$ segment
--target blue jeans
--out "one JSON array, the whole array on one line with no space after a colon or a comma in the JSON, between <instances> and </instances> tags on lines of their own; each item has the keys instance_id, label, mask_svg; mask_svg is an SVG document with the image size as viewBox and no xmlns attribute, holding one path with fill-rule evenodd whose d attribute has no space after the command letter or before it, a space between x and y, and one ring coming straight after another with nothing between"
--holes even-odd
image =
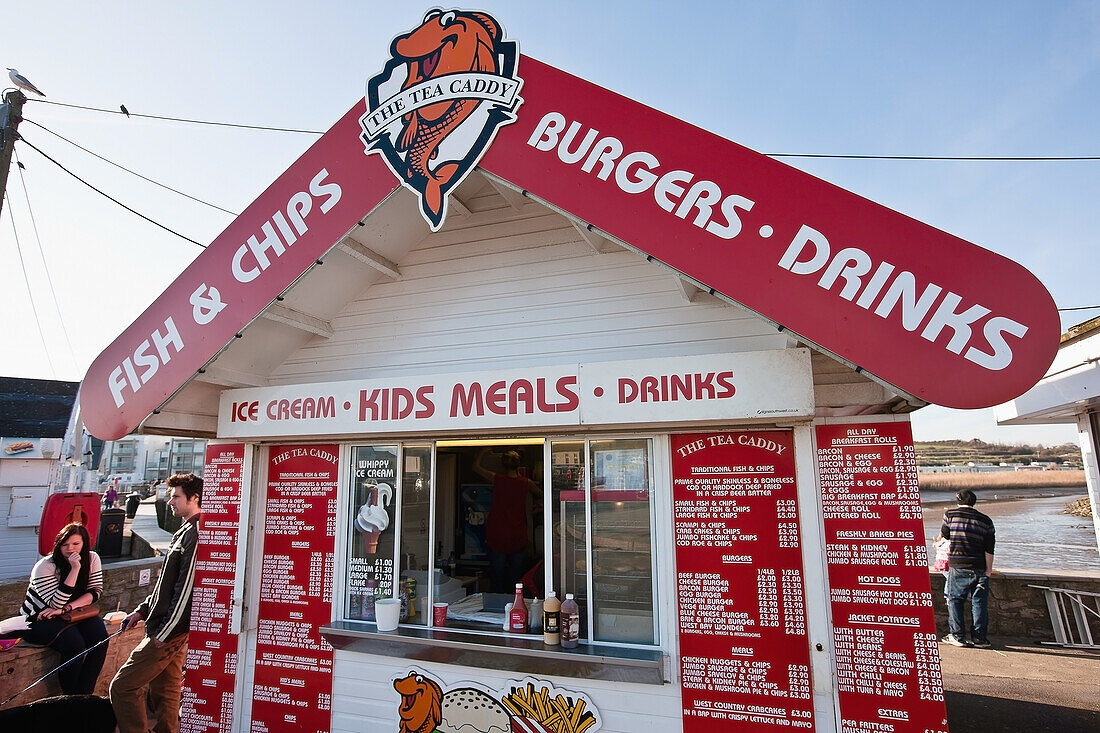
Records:
<instances>
[{"instance_id":1,"label":"blue jeans","mask_svg":"<svg viewBox=\"0 0 1100 733\"><path fill-rule=\"evenodd\" d=\"M965 638L964 605L969 598L971 604L972 620L971 639L976 642L987 641L988 616L989 577L982 571L949 567L945 593L947 601L949 632L955 638L961 640Z\"/></svg>"}]
</instances>

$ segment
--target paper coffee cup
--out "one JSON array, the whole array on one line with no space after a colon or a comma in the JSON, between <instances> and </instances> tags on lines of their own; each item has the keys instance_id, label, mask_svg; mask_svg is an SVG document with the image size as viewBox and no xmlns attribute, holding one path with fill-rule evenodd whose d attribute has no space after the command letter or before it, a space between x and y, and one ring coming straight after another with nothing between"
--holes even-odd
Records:
<instances>
[{"instance_id":1,"label":"paper coffee cup","mask_svg":"<svg viewBox=\"0 0 1100 733\"><path fill-rule=\"evenodd\" d=\"M437 627L441 627L446 625L449 603L438 602L433 604L433 625Z\"/></svg>"},{"instance_id":2,"label":"paper coffee cup","mask_svg":"<svg viewBox=\"0 0 1100 733\"><path fill-rule=\"evenodd\" d=\"M377 627L379 631L392 631L397 629L400 619L401 603L400 599L394 599L380 599L375 602L375 612Z\"/></svg>"}]
</instances>

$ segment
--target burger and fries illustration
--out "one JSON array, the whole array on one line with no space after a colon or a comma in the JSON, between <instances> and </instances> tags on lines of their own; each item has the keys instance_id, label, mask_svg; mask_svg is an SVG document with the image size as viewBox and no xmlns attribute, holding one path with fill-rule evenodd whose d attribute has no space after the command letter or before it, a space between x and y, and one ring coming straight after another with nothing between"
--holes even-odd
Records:
<instances>
[{"instance_id":1,"label":"burger and fries illustration","mask_svg":"<svg viewBox=\"0 0 1100 733\"><path fill-rule=\"evenodd\" d=\"M401 698L398 710L400 733L559 733L595 733L600 727L598 712L584 694L556 689L550 683L529 678L507 686L507 691L497 697L491 692L467 682L444 691L439 682L423 672L411 669L408 675L394 680L393 685Z\"/></svg>"}]
</instances>

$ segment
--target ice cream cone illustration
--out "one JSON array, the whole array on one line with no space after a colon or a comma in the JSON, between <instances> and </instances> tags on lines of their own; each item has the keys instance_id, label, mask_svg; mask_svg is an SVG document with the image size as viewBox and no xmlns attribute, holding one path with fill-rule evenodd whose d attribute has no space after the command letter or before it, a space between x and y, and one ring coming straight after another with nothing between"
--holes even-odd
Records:
<instances>
[{"instance_id":1,"label":"ice cream cone illustration","mask_svg":"<svg viewBox=\"0 0 1100 733\"><path fill-rule=\"evenodd\" d=\"M356 514L355 525L364 535L366 543L366 551L372 555L376 552L381 533L388 527L389 517L386 507L392 498L393 491L391 486L385 483L380 483L370 487L366 503L361 506Z\"/></svg>"}]
</instances>

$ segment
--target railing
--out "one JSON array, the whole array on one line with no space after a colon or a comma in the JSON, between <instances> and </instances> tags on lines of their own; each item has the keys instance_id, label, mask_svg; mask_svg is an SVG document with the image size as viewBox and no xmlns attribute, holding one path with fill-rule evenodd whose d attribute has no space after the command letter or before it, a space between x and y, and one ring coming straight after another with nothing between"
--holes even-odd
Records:
<instances>
[{"instance_id":1,"label":"railing","mask_svg":"<svg viewBox=\"0 0 1100 733\"><path fill-rule=\"evenodd\" d=\"M1094 628L1100 629L1100 593L1035 585L1029 586L1043 591L1052 623L1055 641L1046 643L1076 648L1100 649L1100 645L1095 643L1093 632Z\"/></svg>"}]
</instances>

